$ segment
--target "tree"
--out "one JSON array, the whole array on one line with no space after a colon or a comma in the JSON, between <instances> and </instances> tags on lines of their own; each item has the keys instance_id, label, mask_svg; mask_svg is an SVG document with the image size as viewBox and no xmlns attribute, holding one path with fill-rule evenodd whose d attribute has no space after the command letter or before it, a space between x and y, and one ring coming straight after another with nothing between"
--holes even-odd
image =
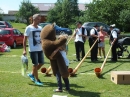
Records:
<instances>
[{"instance_id":1,"label":"tree","mask_svg":"<svg viewBox=\"0 0 130 97\"><path fill-rule=\"evenodd\" d=\"M71 21L72 23L72 20L73 14L71 13L73 9L71 9L71 3L67 1L69 0L64 0L64 2L62 4L62 9L61 16L62 14L61 20L63 24L63 26L68 27L68 25Z\"/></svg>"},{"instance_id":2,"label":"tree","mask_svg":"<svg viewBox=\"0 0 130 97\"><path fill-rule=\"evenodd\" d=\"M130 1L128 0L124 0L125 2L125 6L128 7L124 9L120 12L119 19L120 24L122 27L123 31L130 31L129 26L130 28Z\"/></svg>"},{"instance_id":3,"label":"tree","mask_svg":"<svg viewBox=\"0 0 130 97\"><path fill-rule=\"evenodd\" d=\"M124 9L128 9L128 4L129 0L110 0L112 1L108 0L93 0L93 2L89 4L87 4L88 10L86 10L86 13L85 11L87 18L86 16L87 21L92 21L96 22L98 21L103 22L107 24L111 24L115 23L119 28L121 26L120 21L120 12Z\"/></svg>"},{"instance_id":4,"label":"tree","mask_svg":"<svg viewBox=\"0 0 130 97\"><path fill-rule=\"evenodd\" d=\"M0 7L0 20L2 20L3 11Z\"/></svg>"},{"instance_id":5,"label":"tree","mask_svg":"<svg viewBox=\"0 0 130 97\"><path fill-rule=\"evenodd\" d=\"M52 9L50 9L47 17L47 21L50 22L56 22L56 24L57 24L64 27L68 27L68 25L75 22L75 16L79 16L79 12L77 0L57 0L56 4L55 2L55 7Z\"/></svg>"},{"instance_id":6,"label":"tree","mask_svg":"<svg viewBox=\"0 0 130 97\"><path fill-rule=\"evenodd\" d=\"M59 19L63 16L61 15L62 9L62 3L63 1L62 0L58 0L56 4L55 3L55 7L49 10L47 17L47 21L52 23L55 22L57 23L55 24L61 25L62 21Z\"/></svg>"},{"instance_id":7,"label":"tree","mask_svg":"<svg viewBox=\"0 0 130 97\"><path fill-rule=\"evenodd\" d=\"M29 21L30 16L35 15L33 14L39 13L39 9L32 5L33 4L29 1L31 0L23 0L21 3L20 7L19 5L19 10L17 14L16 12L16 16L23 19L22 20L24 19L25 21L26 19L26 24L27 24L31 23Z\"/></svg>"},{"instance_id":8,"label":"tree","mask_svg":"<svg viewBox=\"0 0 130 97\"><path fill-rule=\"evenodd\" d=\"M120 12L120 17L119 15L120 21L120 23L123 29L124 32L124 30L129 31L130 29L129 30L130 24L130 10L125 10L127 9L123 10Z\"/></svg>"}]
</instances>

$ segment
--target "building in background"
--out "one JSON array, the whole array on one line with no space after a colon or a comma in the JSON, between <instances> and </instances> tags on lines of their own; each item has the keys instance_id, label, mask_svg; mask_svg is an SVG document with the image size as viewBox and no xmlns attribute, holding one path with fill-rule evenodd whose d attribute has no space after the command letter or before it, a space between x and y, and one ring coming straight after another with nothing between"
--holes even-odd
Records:
<instances>
[{"instance_id":1,"label":"building in background","mask_svg":"<svg viewBox=\"0 0 130 97\"><path fill-rule=\"evenodd\" d=\"M41 22L45 22L46 20L47 14L49 11L49 9L53 8L55 5L55 3L32 3L32 5L33 5L38 8L39 8L40 13L42 17ZM15 21L16 20L16 16L14 15L19 11L17 10L10 10L9 9L8 14L4 14L3 16L3 20L8 21ZM85 9L85 4L81 3L79 3L78 6L79 6L79 10L80 10L84 11Z\"/></svg>"}]
</instances>

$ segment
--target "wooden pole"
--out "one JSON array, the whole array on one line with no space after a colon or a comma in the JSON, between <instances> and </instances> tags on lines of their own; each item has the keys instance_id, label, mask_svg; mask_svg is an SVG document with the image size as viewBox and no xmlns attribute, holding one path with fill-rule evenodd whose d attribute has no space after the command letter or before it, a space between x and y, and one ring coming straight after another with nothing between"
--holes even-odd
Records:
<instances>
[{"instance_id":1,"label":"wooden pole","mask_svg":"<svg viewBox=\"0 0 130 97\"><path fill-rule=\"evenodd\" d=\"M103 69L107 59L112 48L112 45L109 50L103 63L102 64L101 69L101 73Z\"/></svg>"},{"instance_id":2,"label":"wooden pole","mask_svg":"<svg viewBox=\"0 0 130 97\"><path fill-rule=\"evenodd\" d=\"M76 32L75 29L73 33L73 34L68 41L66 45L68 45L72 38L75 36Z\"/></svg>"},{"instance_id":3,"label":"wooden pole","mask_svg":"<svg viewBox=\"0 0 130 97\"><path fill-rule=\"evenodd\" d=\"M88 55L89 53L92 49L98 40L98 37L93 44L84 57L76 67L71 74L71 75L75 74L81 65Z\"/></svg>"},{"instance_id":4,"label":"wooden pole","mask_svg":"<svg viewBox=\"0 0 130 97\"><path fill-rule=\"evenodd\" d=\"M51 66L49 66L49 67L45 73L47 76L51 70Z\"/></svg>"}]
</instances>

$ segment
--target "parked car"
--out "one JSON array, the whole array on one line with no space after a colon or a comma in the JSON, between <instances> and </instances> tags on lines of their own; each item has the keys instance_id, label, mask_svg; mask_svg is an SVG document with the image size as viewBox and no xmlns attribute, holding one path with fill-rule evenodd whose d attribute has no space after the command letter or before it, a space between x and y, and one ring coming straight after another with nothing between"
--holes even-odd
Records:
<instances>
[{"instance_id":1,"label":"parked car","mask_svg":"<svg viewBox=\"0 0 130 97\"><path fill-rule=\"evenodd\" d=\"M58 25L55 26L56 34L58 35L62 34L66 34L71 35L72 34L72 30L71 30L68 28L59 27Z\"/></svg>"},{"instance_id":2,"label":"parked car","mask_svg":"<svg viewBox=\"0 0 130 97\"><path fill-rule=\"evenodd\" d=\"M48 24L52 24L50 23L39 23L39 26L43 27L42 28Z\"/></svg>"},{"instance_id":3,"label":"parked car","mask_svg":"<svg viewBox=\"0 0 130 97\"><path fill-rule=\"evenodd\" d=\"M103 26L103 30L106 31L109 35L110 33L110 29L108 25L101 22L85 22L82 26L82 27L86 28L86 29L88 33L88 37L90 35L90 31L93 27L93 26L97 24L99 27L102 26ZM120 29L116 28L114 29L119 33L120 33Z\"/></svg>"},{"instance_id":4,"label":"parked car","mask_svg":"<svg viewBox=\"0 0 130 97\"><path fill-rule=\"evenodd\" d=\"M6 28L6 25L0 25L0 28Z\"/></svg>"},{"instance_id":5,"label":"parked car","mask_svg":"<svg viewBox=\"0 0 130 97\"><path fill-rule=\"evenodd\" d=\"M16 48L17 45L19 45L23 44L23 40L24 36L18 29L10 28L1 28L0 31L0 40L1 44L2 42L9 46L14 47L12 48Z\"/></svg>"},{"instance_id":6,"label":"parked car","mask_svg":"<svg viewBox=\"0 0 130 97\"><path fill-rule=\"evenodd\" d=\"M9 22L5 21L0 21L0 28L1 26L4 27L5 25L5 28L13 28L13 27Z\"/></svg>"},{"instance_id":7,"label":"parked car","mask_svg":"<svg viewBox=\"0 0 130 97\"><path fill-rule=\"evenodd\" d=\"M55 25L56 35L65 34L71 35L72 34L72 30L71 30L68 28L59 27L58 25ZM39 27L40 26L43 28L45 25L50 24L52 23L39 23Z\"/></svg>"}]
</instances>

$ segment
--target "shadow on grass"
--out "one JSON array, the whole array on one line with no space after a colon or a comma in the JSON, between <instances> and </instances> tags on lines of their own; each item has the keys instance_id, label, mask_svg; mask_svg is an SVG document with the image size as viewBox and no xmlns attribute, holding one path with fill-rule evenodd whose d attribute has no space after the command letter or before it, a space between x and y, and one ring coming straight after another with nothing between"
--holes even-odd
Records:
<instances>
[{"instance_id":1,"label":"shadow on grass","mask_svg":"<svg viewBox=\"0 0 130 97\"><path fill-rule=\"evenodd\" d=\"M77 77L77 74L70 74L70 77Z\"/></svg>"},{"instance_id":2,"label":"shadow on grass","mask_svg":"<svg viewBox=\"0 0 130 97\"><path fill-rule=\"evenodd\" d=\"M102 76L111 71L117 68L123 64L123 62L117 66L114 67L103 73L100 75Z\"/></svg>"},{"instance_id":3,"label":"shadow on grass","mask_svg":"<svg viewBox=\"0 0 130 97\"><path fill-rule=\"evenodd\" d=\"M3 53L5 52L1 53L3 52L0 52L0 56L5 55Z\"/></svg>"},{"instance_id":4,"label":"shadow on grass","mask_svg":"<svg viewBox=\"0 0 130 97\"><path fill-rule=\"evenodd\" d=\"M47 82L42 82L45 84L42 86L47 87L57 87L57 83ZM85 88L82 86L80 86L76 84L71 83L71 85L70 83L71 87L73 87L76 88L74 87L79 88ZM64 88L64 84L63 82L63 86Z\"/></svg>"},{"instance_id":5,"label":"shadow on grass","mask_svg":"<svg viewBox=\"0 0 130 97\"><path fill-rule=\"evenodd\" d=\"M92 71L94 71L94 69L89 69L91 70L87 70L79 73L84 73Z\"/></svg>"},{"instance_id":6,"label":"shadow on grass","mask_svg":"<svg viewBox=\"0 0 130 97\"><path fill-rule=\"evenodd\" d=\"M130 62L129 60L118 60L117 62L120 62L121 64L120 65L126 64L124 64ZM110 63L104 66L109 66L109 65L113 65L113 63L116 64L116 62L109 62ZM111 63L111 64L110 64Z\"/></svg>"},{"instance_id":7,"label":"shadow on grass","mask_svg":"<svg viewBox=\"0 0 130 97\"><path fill-rule=\"evenodd\" d=\"M96 78L102 79L106 79L107 78L103 77L102 73L99 77Z\"/></svg>"},{"instance_id":8,"label":"shadow on grass","mask_svg":"<svg viewBox=\"0 0 130 97\"><path fill-rule=\"evenodd\" d=\"M23 47L23 45L17 45L17 47L15 48L10 48L13 49L22 49ZM28 45L25 46L28 47Z\"/></svg>"},{"instance_id":9,"label":"shadow on grass","mask_svg":"<svg viewBox=\"0 0 130 97\"><path fill-rule=\"evenodd\" d=\"M102 93L96 92L91 92L83 90L84 91L79 91L72 89L70 89L69 94L70 94L77 97L100 97L100 94Z\"/></svg>"},{"instance_id":10,"label":"shadow on grass","mask_svg":"<svg viewBox=\"0 0 130 97\"><path fill-rule=\"evenodd\" d=\"M44 85L42 86L37 85L34 83L28 83L29 85L34 86L40 87L44 87Z\"/></svg>"},{"instance_id":11,"label":"shadow on grass","mask_svg":"<svg viewBox=\"0 0 130 97\"><path fill-rule=\"evenodd\" d=\"M118 59L117 63L118 62L130 62L129 58L122 58ZM89 61L85 60L84 62L95 64L96 63L103 63L104 61L105 60L101 61L103 60L94 61L96 62L91 62L91 60ZM108 63L116 63L114 62L109 59L105 62ZM123 59L125 60L120 60Z\"/></svg>"},{"instance_id":12,"label":"shadow on grass","mask_svg":"<svg viewBox=\"0 0 130 97\"><path fill-rule=\"evenodd\" d=\"M127 63L130 62L130 60L118 60L118 62L122 62L125 63L123 62Z\"/></svg>"},{"instance_id":13,"label":"shadow on grass","mask_svg":"<svg viewBox=\"0 0 130 97\"><path fill-rule=\"evenodd\" d=\"M44 64L50 64L50 62L44 62Z\"/></svg>"},{"instance_id":14,"label":"shadow on grass","mask_svg":"<svg viewBox=\"0 0 130 97\"><path fill-rule=\"evenodd\" d=\"M54 75L52 74L44 74L44 77L52 77Z\"/></svg>"}]
</instances>

